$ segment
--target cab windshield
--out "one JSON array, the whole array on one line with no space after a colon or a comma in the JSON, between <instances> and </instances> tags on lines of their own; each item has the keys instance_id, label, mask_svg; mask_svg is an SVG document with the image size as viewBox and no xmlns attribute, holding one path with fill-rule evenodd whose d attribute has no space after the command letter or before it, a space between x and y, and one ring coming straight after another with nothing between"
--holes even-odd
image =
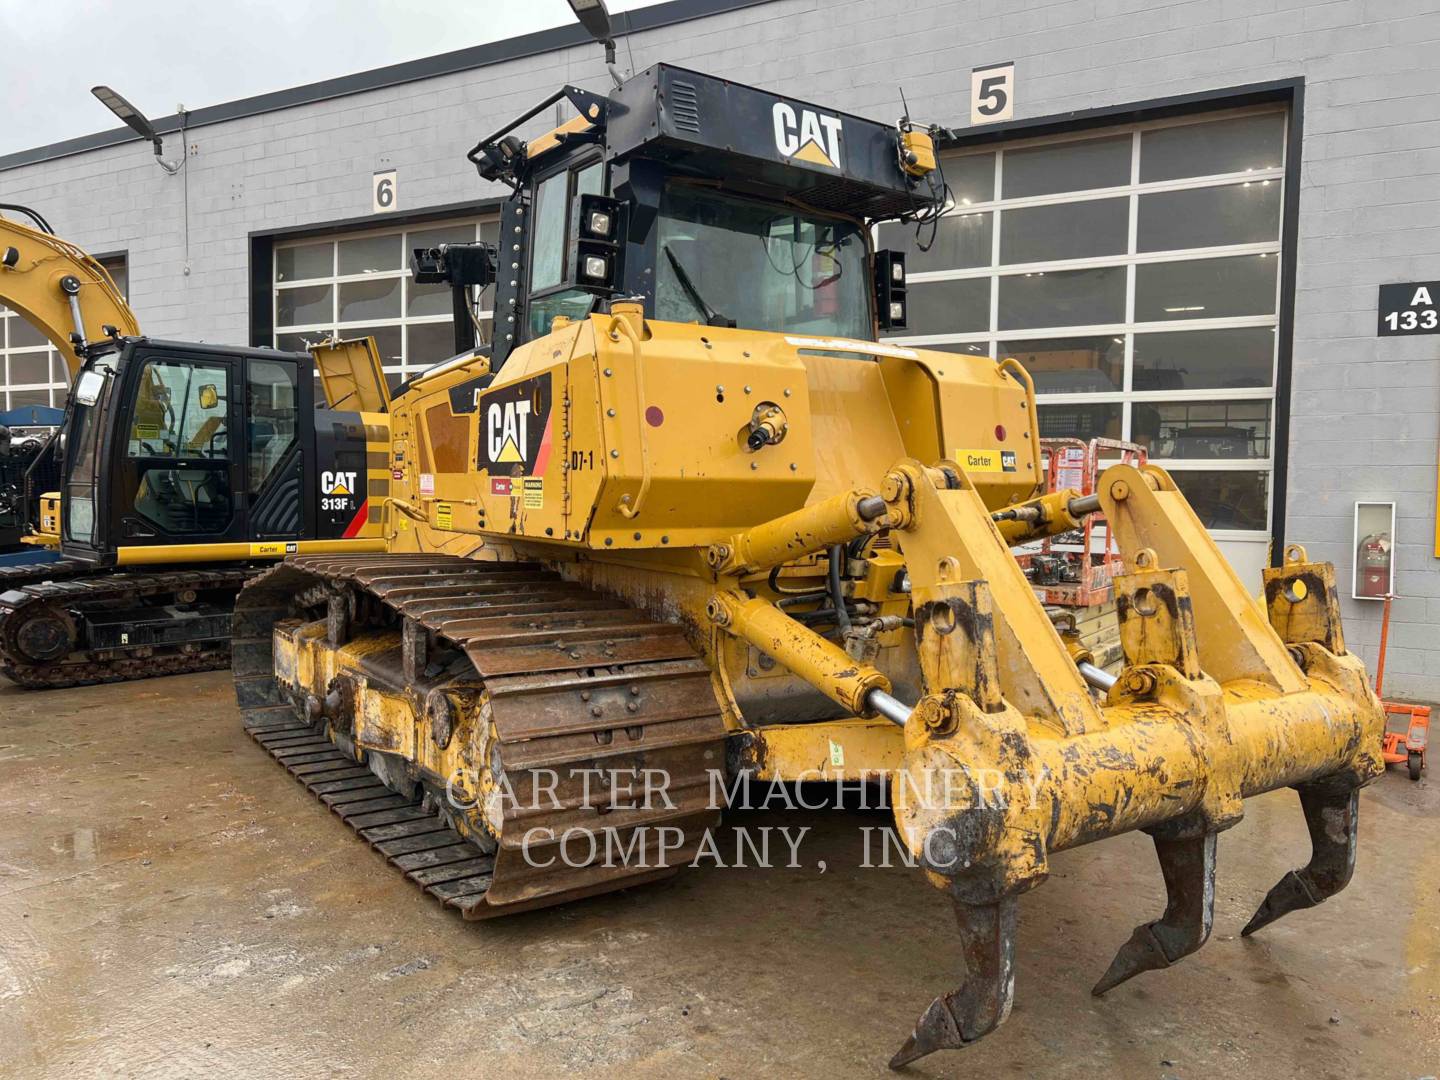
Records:
<instances>
[{"instance_id":1,"label":"cab windshield","mask_svg":"<svg viewBox=\"0 0 1440 1080\"><path fill-rule=\"evenodd\" d=\"M785 207L719 195L712 189L672 182L662 197L658 230L656 319L870 340L873 336L869 300L866 247L860 228L853 223L811 215Z\"/></svg>"}]
</instances>

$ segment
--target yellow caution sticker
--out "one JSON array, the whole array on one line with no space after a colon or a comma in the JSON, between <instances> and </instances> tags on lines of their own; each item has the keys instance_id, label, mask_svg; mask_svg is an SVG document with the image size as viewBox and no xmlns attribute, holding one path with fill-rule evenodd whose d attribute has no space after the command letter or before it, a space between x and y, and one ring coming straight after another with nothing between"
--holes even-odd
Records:
<instances>
[{"instance_id":1,"label":"yellow caution sticker","mask_svg":"<svg viewBox=\"0 0 1440 1080\"><path fill-rule=\"evenodd\" d=\"M986 449L959 449L954 452L954 459L968 473L1001 473L1016 472L1018 468L1016 451L1010 450Z\"/></svg>"},{"instance_id":2,"label":"yellow caution sticker","mask_svg":"<svg viewBox=\"0 0 1440 1080\"><path fill-rule=\"evenodd\" d=\"M544 504L544 477L523 477L523 504L526 509L542 509Z\"/></svg>"},{"instance_id":3,"label":"yellow caution sticker","mask_svg":"<svg viewBox=\"0 0 1440 1080\"><path fill-rule=\"evenodd\" d=\"M452 505L444 502L437 502L435 505L436 521L436 528L443 530L449 530L453 528L453 516Z\"/></svg>"}]
</instances>

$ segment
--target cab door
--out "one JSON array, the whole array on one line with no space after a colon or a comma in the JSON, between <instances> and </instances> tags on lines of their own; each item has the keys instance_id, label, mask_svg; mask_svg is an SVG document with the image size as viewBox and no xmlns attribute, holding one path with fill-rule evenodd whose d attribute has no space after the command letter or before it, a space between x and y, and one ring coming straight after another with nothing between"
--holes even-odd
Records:
<instances>
[{"instance_id":1,"label":"cab door","mask_svg":"<svg viewBox=\"0 0 1440 1080\"><path fill-rule=\"evenodd\" d=\"M221 543L245 539L246 504L241 427L240 361L233 357L168 353L138 355L127 371L128 411L118 443L117 482L111 506L118 527L113 534L118 546Z\"/></svg>"},{"instance_id":2,"label":"cab door","mask_svg":"<svg viewBox=\"0 0 1440 1080\"><path fill-rule=\"evenodd\" d=\"M305 480L306 454L313 453L301 419L314 416L312 376L302 373L299 363L294 359L249 356L245 360L244 386L245 496L249 513L248 538L254 540L299 540L313 535L312 523L307 521Z\"/></svg>"}]
</instances>

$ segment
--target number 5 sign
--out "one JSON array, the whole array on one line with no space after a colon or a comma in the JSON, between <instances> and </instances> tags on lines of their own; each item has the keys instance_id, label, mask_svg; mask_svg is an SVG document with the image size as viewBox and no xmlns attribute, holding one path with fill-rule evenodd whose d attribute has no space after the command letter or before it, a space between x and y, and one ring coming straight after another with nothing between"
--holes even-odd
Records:
<instances>
[{"instance_id":1,"label":"number 5 sign","mask_svg":"<svg viewBox=\"0 0 1440 1080\"><path fill-rule=\"evenodd\" d=\"M1379 285L1379 313L1378 336L1398 336L1440 333L1440 282L1417 282Z\"/></svg>"},{"instance_id":2,"label":"number 5 sign","mask_svg":"<svg viewBox=\"0 0 1440 1080\"><path fill-rule=\"evenodd\" d=\"M372 192L372 213L390 212L397 209L398 203L397 172L393 170L373 173Z\"/></svg>"},{"instance_id":3,"label":"number 5 sign","mask_svg":"<svg viewBox=\"0 0 1440 1080\"><path fill-rule=\"evenodd\" d=\"M1015 66L1013 60L973 69L971 77L971 125L1010 120L1013 116Z\"/></svg>"}]
</instances>

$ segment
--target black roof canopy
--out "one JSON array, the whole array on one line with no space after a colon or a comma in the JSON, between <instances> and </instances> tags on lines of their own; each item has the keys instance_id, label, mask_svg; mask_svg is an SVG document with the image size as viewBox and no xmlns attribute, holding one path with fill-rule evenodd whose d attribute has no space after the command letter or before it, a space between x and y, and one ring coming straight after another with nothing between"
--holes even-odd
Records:
<instances>
[{"instance_id":1,"label":"black roof canopy","mask_svg":"<svg viewBox=\"0 0 1440 1080\"><path fill-rule=\"evenodd\" d=\"M608 156L617 163L638 156L665 161L680 171L721 180L731 179L828 211L873 219L893 217L919 209L932 195L923 184L918 188L900 166L897 128L871 120L667 64L657 64L632 77L610 94L605 122Z\"/></svg>"}]
</instances>

